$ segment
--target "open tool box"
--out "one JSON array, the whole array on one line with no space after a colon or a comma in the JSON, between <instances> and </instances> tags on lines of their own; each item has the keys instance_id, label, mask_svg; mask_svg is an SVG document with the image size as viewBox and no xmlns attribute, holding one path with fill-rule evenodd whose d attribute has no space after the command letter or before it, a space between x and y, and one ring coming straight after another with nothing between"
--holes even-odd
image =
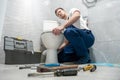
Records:
<instances>
[{"instance_id":1,"label":"open tool box","mask_svg":"<svg viewBox=\"0 0 120 80\"><path fill-rule=\"evenodd\" d=\"M41 56L40 52L34 52L33 47L33 42L32 41L18 38L5 36L4 39L4 44L5 58L5 64L24 64L39 63L40 61L40 56Z\"/></svg>"}]
</instances>

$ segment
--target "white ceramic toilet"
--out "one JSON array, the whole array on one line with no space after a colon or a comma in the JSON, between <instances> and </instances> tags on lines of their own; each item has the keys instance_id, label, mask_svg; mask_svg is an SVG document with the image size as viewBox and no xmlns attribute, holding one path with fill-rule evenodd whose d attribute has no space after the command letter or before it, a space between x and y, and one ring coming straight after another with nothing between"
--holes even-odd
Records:
<instances>
[{"instance_id":1,"label":"white ceramic toilet","mask_svg":"<svg viewBox=\"0 0 120 80\"><path fill-rule=\"evenodd\" d=\"M44 45L47 49L45 52L46 52L46 58L45 63L47 64L51 64L58 63L57 52L58 47L60 46L63 41L63 39L64 37L62 33L59 35L55 35L52 33L52 29L60 25L56 22L58 21L45 20L43 23L43 33L41 34L41 38Z\"/></svg>"}]
</instances>

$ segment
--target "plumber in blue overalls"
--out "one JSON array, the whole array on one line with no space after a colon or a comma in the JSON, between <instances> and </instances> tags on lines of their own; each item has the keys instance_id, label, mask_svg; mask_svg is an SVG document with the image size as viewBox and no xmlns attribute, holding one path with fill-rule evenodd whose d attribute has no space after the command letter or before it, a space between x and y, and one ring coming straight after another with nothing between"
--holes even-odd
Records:
<instances>
[{"instance_id":1,"label":"plumber in blue overalls","mask_svg":"<svg viewBox=\"0 0 120 80\"><path fill-rule=\"evenodd\" d=\"M53 29L52 31L55 35L59 35L64 29L64 37L65 37L64 41L58 49L59 53L58 54L58 61L61 63L68 62L72 62L76 64L83 64L90 63L91 61L89 52L89 48L93 45L95 40L94 36L91 31L88 27L86 23L87 23L83 18L81 14L79 9L75 8L73 8L69 11L69 15L63 8L58 7L60 8L55 9L55 12L56 16L60 18L60 19L64 19L66 21L63 24Z\"/></svg>"}]
</instances>

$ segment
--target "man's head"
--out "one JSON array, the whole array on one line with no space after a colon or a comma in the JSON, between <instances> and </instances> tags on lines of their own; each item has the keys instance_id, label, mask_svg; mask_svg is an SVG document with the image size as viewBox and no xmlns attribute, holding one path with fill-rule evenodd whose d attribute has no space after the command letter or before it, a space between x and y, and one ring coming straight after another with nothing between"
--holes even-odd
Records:
<instances>
[{"instance_id":1,"label":"man's head","mask_svg":"<svg viewBox=\"0 0 120 80\"><path fill-rule=\"evenodd\" d=\"M66 19L67 15L67 14L63 8L59 7L60 8L55 9L55 12L56 16L62 19Z\"/></svg>"}]
</instances>

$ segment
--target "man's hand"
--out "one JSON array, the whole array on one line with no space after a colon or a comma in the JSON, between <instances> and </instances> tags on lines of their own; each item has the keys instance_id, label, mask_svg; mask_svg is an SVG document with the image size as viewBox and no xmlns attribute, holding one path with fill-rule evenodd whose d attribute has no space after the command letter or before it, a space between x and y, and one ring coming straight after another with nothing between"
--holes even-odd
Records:
<instances>
[{"instance_id":1,"label":"man's hand","mask_svg":"<svg viewBox=\"0 0 120 80\"><path fill-rule=\"evenodd\" d=\"M64 28L64 26L59 26L57 27L52 30L53 34L58 35L61 33Z\"/></svg>"}]
</instances>

